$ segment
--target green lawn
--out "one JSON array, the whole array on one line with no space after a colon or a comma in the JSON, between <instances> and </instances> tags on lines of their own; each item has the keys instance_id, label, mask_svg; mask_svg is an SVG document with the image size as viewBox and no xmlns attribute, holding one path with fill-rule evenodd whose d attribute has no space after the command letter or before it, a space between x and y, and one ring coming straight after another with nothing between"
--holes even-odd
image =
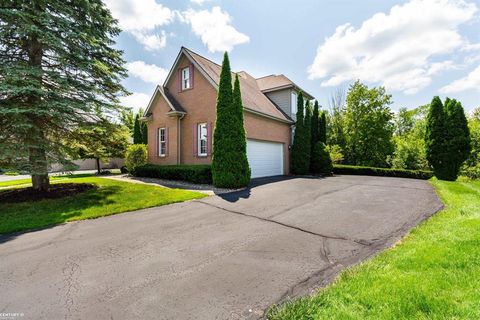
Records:
<instances>
[{"instance_id":1,"label":"green lawn","mask_svg":"<svg viewBox=\"0 0 480 320\"><path fill-rule=\"evenodd\" d=\"M58 199L51 199L33 202L0 204L0 234L44 227L65 222L101 217L127 211L201 198L207 196L201 193L136 183L123 182L104 178L92 177L72 176L74 177L53 177L53 183L73 182L80 183L94 183L98 188L75 196ZM18 186L19 181L11 181L13 187Z\"/></svg>"},{"instance_id":2,"label":"green lawn","mask_svg":"<svg viewBox=\"0 0 480 320\"><path fill-rule=\"evenodd\" d=\"M447 208L411 231L399 245L362 264L344 271L332 285L320 291L312 297L307 297L287 303L284 307L270 309L268 320L291 319L480 319L480 181L470 181L448 182L432 180L432 182Z\"/></svg>"}]
</instances>

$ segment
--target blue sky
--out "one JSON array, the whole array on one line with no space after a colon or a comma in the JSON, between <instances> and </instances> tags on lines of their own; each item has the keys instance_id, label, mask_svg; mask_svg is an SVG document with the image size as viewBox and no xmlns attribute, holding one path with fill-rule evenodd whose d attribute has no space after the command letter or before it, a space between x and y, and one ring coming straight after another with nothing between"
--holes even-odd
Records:
<instances>
[{"instance_id":1,"label":"blue sky","mask_svg":"<svg viewBox=\"0 0 480 320\"><path fill-rule=\"evenodd\" d=\"M401 107L412 108L429 102L434 95L454 97L461 101L467 111L480 106L480 1L464 0L418 0L400 1L378 0L281 1L237 0L185 0L181 1L163 0L104 0L124 30L117 40L117 46L124 51L130 77L123 82L132 95L123 99L124 103L136 109L146 105L156 85L162 83L182 45L219 63L224 51L229 51L233 71L245 70L256 77L272 74L284 74L318 99L321 105L327 108L330 95L339 87L347 88L357 78L371 86L383 85L393 97L393 111Z\"/></svg>"}]
</instances>

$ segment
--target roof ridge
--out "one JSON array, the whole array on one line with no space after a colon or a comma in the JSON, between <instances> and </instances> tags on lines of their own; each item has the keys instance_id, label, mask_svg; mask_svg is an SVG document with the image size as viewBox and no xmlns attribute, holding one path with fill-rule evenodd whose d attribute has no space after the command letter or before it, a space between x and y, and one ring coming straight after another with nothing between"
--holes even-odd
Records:
<instances>
[{"instance_id":1,"label":"roof ridge","mask_svg":"<svg viewBox=\"0 0 480 320\"><path fill-rule=\"evenodd\" d=\"M190 53L192 53L212 63L220 67L221 67L221 65L213 61L214 60L209 59L202 55L190 49L183 46L181 47Z\"/></svg>"},{"instance_id":2,"label":"roof ridge","mask_svg":"<svg viewBox=\"0 0 480 320\"><path fill-rule=\"evenodd\" d=\"M276 76L278 75L275 74L272 74L264 76L257 78L255 79L257 80L262 79L267 77Z\"/></svg>"}]
</instances>

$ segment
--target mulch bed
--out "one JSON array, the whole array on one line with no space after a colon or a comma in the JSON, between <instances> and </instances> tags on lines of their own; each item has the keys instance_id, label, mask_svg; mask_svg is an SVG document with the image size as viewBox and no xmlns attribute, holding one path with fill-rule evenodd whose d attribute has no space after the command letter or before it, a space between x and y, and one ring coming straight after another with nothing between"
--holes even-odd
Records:
<instances>
[{"instance_id":1,"label":"mulch bed","mask_svg":"<svg viewBox=\"0 0 480 320\"><path fill-rule=\"evenodd\" d=\"M41 192L35 191L32 187L12 189L7 190L3 191L0 190L0 203L17 203L31 201L37 201L45 199L54 199L66 197L76 195L92 189L96 188L96 186L92 184L82 183L60 183L51 185L48 191Z\"/></svg>"}]
</instances>

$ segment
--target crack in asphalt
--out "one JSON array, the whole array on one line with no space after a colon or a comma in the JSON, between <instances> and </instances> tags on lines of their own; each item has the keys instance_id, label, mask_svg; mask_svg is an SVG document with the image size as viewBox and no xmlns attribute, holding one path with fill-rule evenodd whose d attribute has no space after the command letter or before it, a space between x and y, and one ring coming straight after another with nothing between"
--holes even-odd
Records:
<instances>
[{"instance_id":1,"label":"crack in asphalt","mask_svg":"<svg viewBox=\"0 0 480 320\"><path fill-rule=\"evenodd\" d=\"M348 187L337 189L331 190L320 194L315 197L315 198L300 206L292 206L278 212L267 217L269 219L276 217L290 211L290 210L303 207L306 206L324 196L329 195L330 195L337 192L346 190L355 186L354 184L351 184L347 186Z\"/></svg>"},{"instance_id":2,"label":"crack in asphalt","mask_svg":"<svg viewBox=\"0 0 480 320\"><path fill-rule=\"evenodd\" d=\"M246 217L253 218L266 222L273 223L281 226L299 231L316 236L329 239L341 240L346 241L353 242L365 246L372 246L373 242L366 240L358 239L354 239L338 236L326 235L318 233L299 227L291 225L278 221L253 215L246 213L229 209L216 205L199 200L193 200L196 202L225 211L231 213L244 216Z\"/></svg>"}]
</instances>

